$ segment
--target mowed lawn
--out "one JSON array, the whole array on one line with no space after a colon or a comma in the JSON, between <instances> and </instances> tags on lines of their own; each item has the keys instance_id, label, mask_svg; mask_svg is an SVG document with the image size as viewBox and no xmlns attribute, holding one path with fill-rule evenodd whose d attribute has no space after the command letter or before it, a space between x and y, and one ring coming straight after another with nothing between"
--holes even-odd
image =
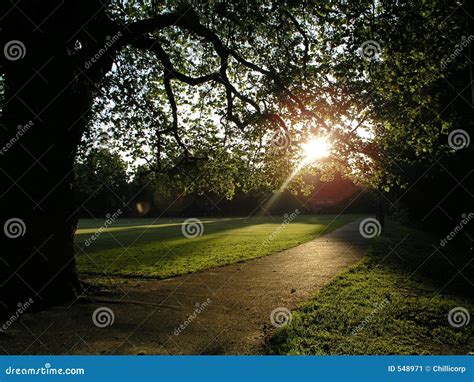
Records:
<instances>
[{"instance_id":1,"label":"mowed lawn","mask_svg":"<svg viewBox=\"0 0 474 382\"><path fill-rule=\"evenodd\" d=\"M291 323L278 331L270 340L266 348L270 354L338 355L391 354L468 354L474 350L474 327L469 322L469 315L463 315L462 310L474 313L474 303L472 292L472 267L467 266L472 258L469 254L449 253L442 247L443 254L435 249L433 244L440 243L438 238L388 220L385 234L373 240L365 258L362 262L336 277L316 294L313 299L293 311ZM461 312L452 319L459 327L450 325L449 318L450 312Z\"/></svg>"},{"instance_id":2,"label":"mowed lawn","mask_svg":"<svg viewBox=\"0 0 474 382\"><path fill-rule=\"evenodd\" d=\"M285 217L219 218L201 218L203 228L202 235L194 238L186 238L182 232L182 224L185 219L118 219L97 235L98 229L106 223L102 220L81 220L75 238L78 269L82 273L163 278L268 255L292 247L335 229L357 218L357 215L299 215L291 223L283 224ZM93 235L97 236L94 242L90 240Z\"/></svg>"}]
</instances>

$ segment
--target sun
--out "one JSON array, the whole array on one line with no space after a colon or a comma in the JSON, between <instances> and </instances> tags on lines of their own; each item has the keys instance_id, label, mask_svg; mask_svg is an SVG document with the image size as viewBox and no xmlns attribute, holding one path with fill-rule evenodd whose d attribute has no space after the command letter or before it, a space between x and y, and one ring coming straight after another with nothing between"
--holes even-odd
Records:
<instances>
[{"instance_id":1,"label":"sun","mask_svg":"<svg viewBox=\"0 0 474 382\"><path fill-rule=\"evenodd\" d=\"M301 145L302 149L303 149L302 153L304 157L304 162L309 163L315 161L322 158L329 157L331 149L331 145L326 139L322 138L314 138Z\"/></svg>"}]
</instances>

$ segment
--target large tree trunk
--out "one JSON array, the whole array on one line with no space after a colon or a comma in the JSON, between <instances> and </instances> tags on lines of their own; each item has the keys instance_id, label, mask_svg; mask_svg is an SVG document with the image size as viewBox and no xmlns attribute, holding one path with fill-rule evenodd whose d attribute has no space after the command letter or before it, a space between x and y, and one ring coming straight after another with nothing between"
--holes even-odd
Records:
<instances>
[{"instance_id":1,"label":"large tree trunk","mask_svg":"<svg viewBox=\"0 0 474 382\"><path fill-rule=\"evenodd\" d=\"M385 231L385 202L383 198L382 190L379 187L378 192L378 201L376 218L379 222L381 227L381 233L382 235Z\"/></svg>"},{"instance_id":2,"label":"large tree trunk","mask_svg":"<svg viewBox=\"0 0 474 382\"><path fill-rule=\"evenodd\" d=\"M40 309L46 306L63 302L77 295L79 284L75 267L73 238L77 222L72 190L74 175L74 160L77 148L87 123L88 113L93 100L90 81L78 70L71 51L80 21L74 21L74 17L87 17L64 5L62 1L30 1L20 1L17 6L10 2L1 6L3 20L1 40L3 52L2 63L5 85L5 96L0 131L0 307L14 307L31 299L35 302L32 307ZM89 7L92 1L84 1ZM70 8L72 2L66 2Z\"/></svg>"}]
</instances>

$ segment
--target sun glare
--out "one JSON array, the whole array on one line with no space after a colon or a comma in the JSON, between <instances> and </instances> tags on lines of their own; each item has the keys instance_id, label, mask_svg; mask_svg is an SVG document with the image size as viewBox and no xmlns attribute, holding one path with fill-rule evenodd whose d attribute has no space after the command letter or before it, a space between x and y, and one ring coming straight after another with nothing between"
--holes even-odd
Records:
<instances>
[{"instance_id":1,"label":"sun glare","mask_svg":"<svg viewBox=\"0 0 474 382\"><path fill-rule=\"evenodd\" d=\"M331 148L331 144L327 140L323 138L313 138L306 143L302 144L303 153L305 162L309 163L329 156Z\"/></svg>"}]
</instances>

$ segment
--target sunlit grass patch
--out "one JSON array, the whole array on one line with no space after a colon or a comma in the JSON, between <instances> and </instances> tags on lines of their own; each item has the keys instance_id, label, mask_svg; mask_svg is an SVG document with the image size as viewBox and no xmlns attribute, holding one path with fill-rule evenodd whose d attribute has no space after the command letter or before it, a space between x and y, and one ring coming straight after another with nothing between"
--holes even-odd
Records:
<instances>
[{"instance_id":1,"label":"sunlit grass patch","mask_svg":"<svg viewBox=\"0 0 474 382\"><path fill-rule=\"evenodd\" d=\"M285 217L219 218L202 218L202 235L187 239L182 233L182 222L186 219L160 219L156 221L149 219L119 219L104 230L91 242L90 238L104 222L88 220L81 221L75 240L77 247L77 260L79 271L83 273L163 278L268 255L300 244L339 227L357 218L357 215L343 215L339 217L332 215L299 215L287 224L283 224Z\"/></svg>"},{"instance_id":2,"label":"sunlit grass patch","mask_svg":"<svg viewBox=\"0 0 474 382\"><path fill-rule=\"evenodd\" d=\"M448 316L452 309L461 307L472 314L474 310L473 299L468 297L468 290L450 280L457 271L440 257L432 256L433 248L424 234L390 223L387 235L374 241L367 258L363 262L337 277L317 294L311 301L292 313L292 323L278 332L269 341L270 353L285 354L466 354L474 349L472 324L456 328L449 323ZM404 239L404 243L396 247ZM458 275L460 283L462 277Z\"/></svg>"}]
</instances>

